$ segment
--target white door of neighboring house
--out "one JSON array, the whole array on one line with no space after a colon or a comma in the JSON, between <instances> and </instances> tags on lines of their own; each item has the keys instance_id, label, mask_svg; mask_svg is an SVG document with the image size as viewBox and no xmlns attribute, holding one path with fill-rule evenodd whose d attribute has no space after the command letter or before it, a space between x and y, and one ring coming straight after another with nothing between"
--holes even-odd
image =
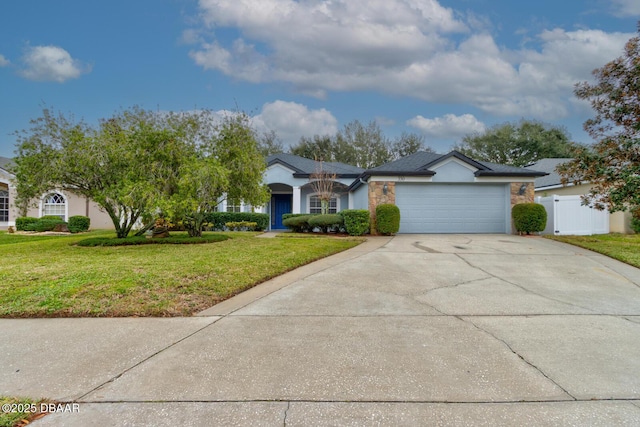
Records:
<instances>
[{"instance_id":1,"label":"white door of neighboring house","mask_svg":"<svg viewBox=\"0 0 640 427\"><path fill-rule=\"evenodd\" d=\"M502 184L467 184L403 183L397 182L395 190L396 204L400 210L400 233L506 233L510 224L508 220L508 185Z\"/></svg>"},{"instance_id":2,"label":"white door of neighboring house","mask_svg":"<svg viewBox=\"0 0 640 427\"><path fill-rule=\"evenodd\" d=\"M607 210L601 211L581 204L581 196L562 196L555 195L548 197L537 197L536 201L544 206L547 212L547 225L543 233L545 234L566 235L581 235L604 234L609 233L609 213Z\"/></svg>"}]
</instances>

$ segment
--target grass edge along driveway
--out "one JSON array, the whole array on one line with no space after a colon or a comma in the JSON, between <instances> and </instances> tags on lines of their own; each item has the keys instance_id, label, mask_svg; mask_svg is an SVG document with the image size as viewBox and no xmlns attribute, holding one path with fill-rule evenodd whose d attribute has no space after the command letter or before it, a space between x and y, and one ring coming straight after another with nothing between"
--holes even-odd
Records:
<instances>
[{"instance_id":1,"label":"grass edge along driveway","mask_svg":"<svg viewBox=\"0 0 640 427\"><path fill-rule=\"evenodd\" d=\"M570 244L593 251L623 262L638 268L640 268L640 235L636 234L629 235L614 233L608 234L585 236L555 236L547 235L546 238Z\"/></svg>"},{"instance_id":2,"label":"grass edge along driveway","mask_svg":"<svg viewBox=\"0 0 640 427\"><path fill-rule=\"evenodd\" d=\"M190 245L156 245L105 247L79 247L73 243L88 237L107 236L112 234L98 231L73 236L16 236L0 232L0 256L3 260L0 270L0 317L9 318L38 317L108 317L151 316L155 317L188 316L196 313L269 279L311 262L356 246L365 240L352 238L256 238L257 233L227 233L231 238L221 242Z\"/></svg>"}]
</instances>

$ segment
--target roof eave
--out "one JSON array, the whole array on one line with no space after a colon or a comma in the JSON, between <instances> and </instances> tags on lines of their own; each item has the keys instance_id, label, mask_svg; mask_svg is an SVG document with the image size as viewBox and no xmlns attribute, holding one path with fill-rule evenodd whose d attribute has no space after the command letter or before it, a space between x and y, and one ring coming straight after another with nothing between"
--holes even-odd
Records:
<instances>
[{"instance_id":1,"label":"roof eave","mask_svg":"<svg viewBox=\"0 0 640 427\"><path fill-rule=\"evenodd\" d=\"M496 171L478 170L473 174L477 177L487 176L494 177L540 177L545 176L550 174L543 172L506 172Z\"/></svg>"}]
</instances>

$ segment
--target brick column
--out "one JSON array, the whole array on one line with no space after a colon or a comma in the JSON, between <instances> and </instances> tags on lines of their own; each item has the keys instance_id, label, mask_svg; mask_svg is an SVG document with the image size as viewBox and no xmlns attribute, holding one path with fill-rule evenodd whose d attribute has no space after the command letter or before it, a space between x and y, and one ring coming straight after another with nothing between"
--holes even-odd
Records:
<instances>
[{"instance_id":1,"label":"brick column","mask_svg":"<svg viewBox=\"0 0 640 427\"><path fill-rule=\"evenodd\" d=\"M371 218L371 224L370 231L372 235L376 235L376 207L381 204L395 204L395 182L391 181L375 181L369 183L368 190L369 209ZM387 194L384 194L384 189L385 183L387 186Z\"/></svg>"}]
</instances>

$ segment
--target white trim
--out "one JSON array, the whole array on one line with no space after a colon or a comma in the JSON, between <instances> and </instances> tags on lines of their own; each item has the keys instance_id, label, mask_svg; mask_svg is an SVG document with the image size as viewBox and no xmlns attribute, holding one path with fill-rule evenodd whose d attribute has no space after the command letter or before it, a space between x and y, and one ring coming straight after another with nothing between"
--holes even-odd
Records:
<instances>
[{"instance_id":1,"label":"white trim","mask_svg":"<svg viewBox=\"0 0 640 427\"><path fill-rule=\"evenodd\" d=\"M305 212L310 214L310 201L311 197L317 197L318 193L316 192L317 193L313 193L307 194L306 199L306 208L307 212ZM340 195L341 194L333 193L331 198L335 198L336 200L336 213L340 212L340 199L341 199Z\"/></svg>"},{"instance_id":2,"label":"white trim","mask_svg":"<svg viewBox=\"0 0 640 427\"><path fill-rule=\"evenodd\" d=\"M524 182L529 183L534 183L536 177L525 177L510 176L506 177L476 177L473 182L482 183L507 183L516 182L520 183Z\"/></svg>"},{"instance_id":3,"label":"white trim","mask_svg":"<svg viewBox=\"0 0 640 427\"><path fill-rule=\"evenodd\" d=\"M301 213L301 187L299 186L293 186L292 201L292 212L293 214L297 214Z\"/></svg>"},{"instance_id":4,"label":"white trim","mask_svg":"<svg viewBox=\"0 0 640 427\"><path fill-rule=\"evenodd\" d=\"M379 182L383 181L390 182L432 182L432 176L406 176L400 175L398 176L371 176L367 182Z\"/></svg>"},{"instance_id":5,"label":"white trim","mask_svg":"<svg viewBox=\"0 0 640 427\"><path fill-rule=\"evenodd\" d=\"M562 188L573 187L577 186L575 183L571 182L566 185L560 184L556 184L548 186L540 187L536 187L535 190L536 192L541 191L545 191ZM585 181L578 185L590 185L590 183Z\"/></svg>"}]
</instances>

